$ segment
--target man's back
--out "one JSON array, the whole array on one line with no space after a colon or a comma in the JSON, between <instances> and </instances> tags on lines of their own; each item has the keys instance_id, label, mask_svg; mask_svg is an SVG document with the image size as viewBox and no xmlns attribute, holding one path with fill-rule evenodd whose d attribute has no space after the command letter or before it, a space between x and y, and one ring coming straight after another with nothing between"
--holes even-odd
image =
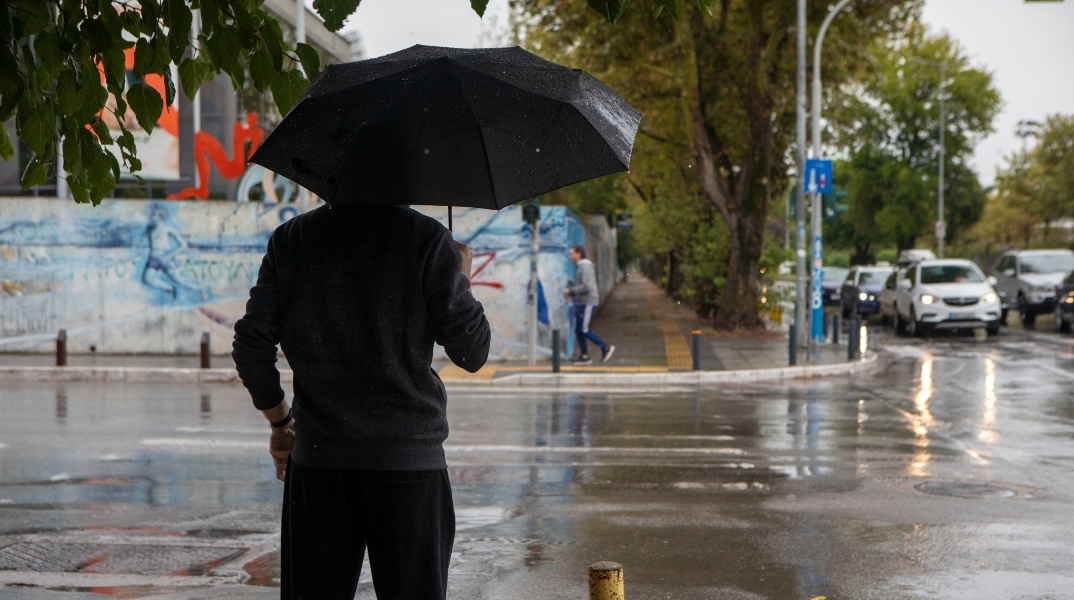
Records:
<instances>
[{"instance_id":1,"label":"man's back","mask_svg":"<svg viewBox=\"0 0 1074 600\"><path fill-rule=\"evenodd\" d=\"M421 470L445 468L442 444L447 435L445 388L430 367L434 342L442 344L454 362L471 371L479 369L487 357L490 333L481 305L471 295L467 278L460 273L460 256L449 233L437 222L406 207L365 205L324 206L283 224L273 235L245 317L237 323L234 360L259 409L276 404L282 396L277 378L266 386L266 369L276 370L268 359L268 344L278 341L294 372L296 438L291 460L310 467L376 470Z\"/></svg>"}]
</instances>

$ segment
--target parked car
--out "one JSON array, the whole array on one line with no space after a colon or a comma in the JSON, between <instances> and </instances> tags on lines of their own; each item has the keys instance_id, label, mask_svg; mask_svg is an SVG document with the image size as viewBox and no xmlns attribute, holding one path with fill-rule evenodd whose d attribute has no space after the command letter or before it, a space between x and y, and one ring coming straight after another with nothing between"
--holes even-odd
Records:
<instances>
[{"instance_id":1,"label":"parked car","mask_svg":"<svg viewBox=\"0 0 1074 600\"><path fill-rule=\"evenodd\" d=\"M900 252L897 259L897 263L898 267L902 268L923 260L933 260L937 258L935 254L931 250L925 249L907 249Z\"/></svg>"},{"instance_id":2,"label":"parked car","mask_svg":"<svg viewBox=\"0 0 1074 600\"><path fill-rule=\"evenodd\" d=\"M1069 333L1071 330L1071 323L1074 322L1074 271L1073 271L1065 277L1060 284L1055 287L1055 296L1056 300L1055 304L1054 313L1055 323L1057 331L1061 333Z\"/></svg>"},{"instance_id":3,"label":"parked car","mask_svg":"<svg viewBox=\"0 0 1074 600\"><path fill-rule=\"evenodd\" d=\"M849 269L835 266L825 266L822 270L822 285L823 305L828 306L839 305L841 301L841 287L845 278L849 272Z\"/></svg>"},{"instance_id":4,"label":"parked car","mask_svg":"<svg viewBox=\"0 0 1074 600\"><path fill-rule=\"evenodd\" d=\"M1064 249L1053 249L1049 250L1031 250L1011 251L1002 255L996 264L994 271L997 282L996 287L1003 305L1003 320L1006 320L1007 311L1013 308L1019 310L1025 327L1033 327L1037 315L1052 312L1055 305L1055 289L1070 272L1074 270L1074 252Z\"/></svg>"},{"instance_id":5,"label":"parked car","mask_svg":"<svg viewBox=\"0 0 1074 600\"><path fill-rule=\"evenodd\" d=\"M885 280L893 271L893 267L863 266L856 266L851 268L843 282L841 289L841 301L842 315L845 320L855 313L863 315L875 314L879 312L879 296Z\"/></svg>"},{"instance_id":6,"label":"parked car","mask_svg":"<svg viewBox=\"0 0 1074 600\"><path fill-rule=\"evenodd\" d=\"M985 328L991 336L999 332L1001 307L999 298L991 283L974 262L961 259L923 260L906 268L905 275L897 281L894 317L896 332L920 336L939 329L950 330Z\"/></svg>"},{"instance_id":7,"label":"parked car","mask_svg":"<svg viewBox=\"0 0 1074 600\"><path fill-rule=\"evenodd\" d=\"M894 320L894 306L897 289L897 283L900 277L905 274L905 270L901 269L894 272L887 278L879 296L879 312L882 325L890 325Z\"/></svg>"}]
</instances>

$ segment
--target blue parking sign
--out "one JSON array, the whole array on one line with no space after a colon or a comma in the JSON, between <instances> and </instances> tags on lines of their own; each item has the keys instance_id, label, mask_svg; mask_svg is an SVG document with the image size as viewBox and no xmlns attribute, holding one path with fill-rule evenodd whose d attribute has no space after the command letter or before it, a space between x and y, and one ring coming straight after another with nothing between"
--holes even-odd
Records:
<instances>
[{"instance_id":1,"label":"blue parking sign","mask_svg":"<svg viewBox=\"0 0 1074 600\"><path fill-rule=\"evenodd\" d=\"M829 159L807 159L806 164L805 191L812 193L830 194L832 191L832 161Z\"/></svg>"}]
</instances>

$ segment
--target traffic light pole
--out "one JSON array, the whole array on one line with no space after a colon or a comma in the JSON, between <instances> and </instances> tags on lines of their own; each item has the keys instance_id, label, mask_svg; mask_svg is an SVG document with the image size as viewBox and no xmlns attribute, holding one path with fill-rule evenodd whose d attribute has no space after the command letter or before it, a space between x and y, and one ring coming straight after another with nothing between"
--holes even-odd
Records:
<instances>
[{"instance_id":1,"label":"traffic light pole","mask_svg":"<svg viewBox=\"0 0 1074 600\"><path fill-rule=\"evenodd\" d=\"M812 313L811 334L811 350L814 343L824 342L822 284L823 270L823 244L822 235L823 213L821 194L814 190L813 197L812 231L813 235L813 257L811 307ZM821 115L822 109L821 66L821 50L826 33L833 20L851 0L840 0L825 18L818 32L814 47L814 51L811 112L812 112L812 137L814 158L821 158Z\"/></svg>"},{"instance_id":2,"label":"traffic light pole","mask_svg":"<svg viewBox=\"0 0 1074 600\"><path fill-rule=\"evenodd\" d=\"M806 309L807 298L806 289L805 191L806 125L805 111L806 97L806 66L807 62L806 49L807 36L806 27L806 0L797 0L797 70L796 97L796 143L797 175L795 187L796 215L796 280L795 327L791 331L796 338L805 335ZM798 344L801 339L794 339L793 343Z\"/></svg>"}]
</instances>

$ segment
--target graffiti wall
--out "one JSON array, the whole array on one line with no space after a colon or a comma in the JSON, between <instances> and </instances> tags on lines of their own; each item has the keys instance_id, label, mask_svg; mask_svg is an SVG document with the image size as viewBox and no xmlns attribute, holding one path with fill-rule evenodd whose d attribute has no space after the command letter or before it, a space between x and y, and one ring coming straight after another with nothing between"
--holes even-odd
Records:
<instances>
[{"instance_id":1,"label":"graffiti wall","mask_svg":"<svg viewBox=\"0 0 1074 600\"><path fill-rule=\"evenodd\" d=\"M106 201L97 207L78 205L70 201L40 198L0 198L0 352L50 352L58 329L67 329L70 352L192 354L198 351L201 331L211 332L213 353L229 352L234 321L242 316L249 288L254 283L267 240L276 227L299 213L294 204L207 202ZM494 333L493 355L501 359L525 356L527 299L529 279L529 233L516 206L499 212L474 209L454 209L455 236L473 246L475 253L473 289L486 308ZM575 271L567 256L568 246L586 243L586 224L563 207L544 207L540 229L539 277L540 339L547 354L551 328L569 329L569 307L560 294ZM431 207L418 209L446 221L446 209ZM614 242L614 237L595 241L600 248Z\"/></svg>"}]
</instances>

